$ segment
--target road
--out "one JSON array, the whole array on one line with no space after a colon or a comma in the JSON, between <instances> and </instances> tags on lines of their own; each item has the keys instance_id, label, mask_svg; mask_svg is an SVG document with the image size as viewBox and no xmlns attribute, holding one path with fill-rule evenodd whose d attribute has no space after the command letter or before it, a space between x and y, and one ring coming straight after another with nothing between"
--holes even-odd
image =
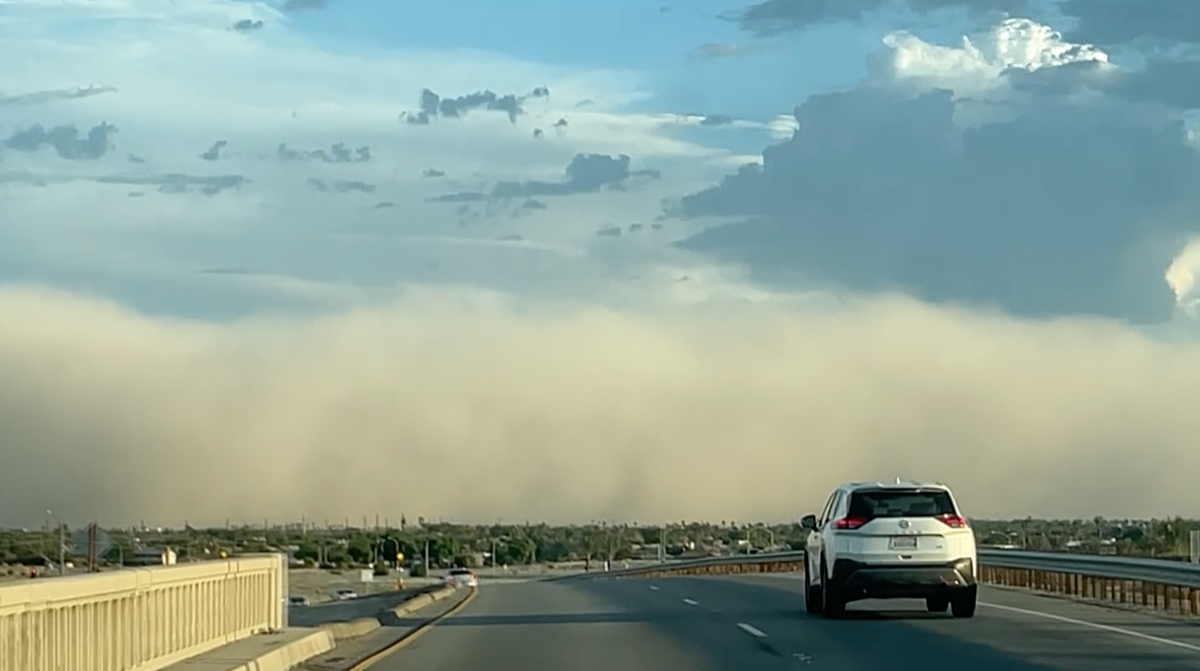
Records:
<instances>
[{"instance_id":1,"label":"road","mask_svg":"<svg viewBox=\"0 0 1200 671\"><path fill-rule=\"evenodd\" d=\"M994 588L983 588L977 617L964 621L925 612L923 601L862 602L851 604L847 620L826 621L803 614L800 579L778 576L749 577L600 580L481 585L478 597L464 611L439 623L408 647L377 663L371 671L513 671L569 669L576 671L730 671L804 669L839 671L920 670L935 668L972 668L981 671L1146 671L1200 669L1200 627L1181 622Z\"/></svg>"},{"instance_id":2,"label":"road","mask_svg":"<svg viewBox=\"0 0 1200 671\"><path fill-rule=\"evenodd\" d=\"M289 625L296 627L310 627L332 622L345 622L374 616L382 610L394 608L421 591L415 587L401 591L397 590L344 601L333 601L306 607L293 607L289 609Z\"/></svg>"}]
</instances>

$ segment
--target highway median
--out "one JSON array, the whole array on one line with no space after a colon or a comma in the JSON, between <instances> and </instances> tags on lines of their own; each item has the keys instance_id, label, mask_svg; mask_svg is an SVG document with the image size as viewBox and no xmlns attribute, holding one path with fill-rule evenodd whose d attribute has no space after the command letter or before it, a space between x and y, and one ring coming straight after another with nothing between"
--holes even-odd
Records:
<instances>
[{"instance_id":1,"label":"highway median","mask_svg":"<svg viewBox=\"0 0 1200 671\"><path fill-rule=\"evenodd\" d=\"M410 598L393 607L380 610L376 616L359 618L348 621L330 622L318 625L318 628L329 632L337 643L359 638L372 633L383 627L388 616L401 617L413 614L432 604L455 594L457 590L453 587L441 586L430 586L420 590Z\"/></svg>"}]
</instances>

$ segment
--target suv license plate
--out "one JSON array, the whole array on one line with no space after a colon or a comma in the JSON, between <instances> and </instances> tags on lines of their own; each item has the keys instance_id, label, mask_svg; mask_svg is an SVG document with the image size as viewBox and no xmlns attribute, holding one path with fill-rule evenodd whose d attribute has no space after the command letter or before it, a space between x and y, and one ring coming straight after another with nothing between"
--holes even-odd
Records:
<instances>
[{"instance_id":1,"label":"suv license plate","mask_svg":"<svg viewBox=\"0 0 1200 671\"><path fill-rule=\"evenodd\" d=\"M895 536L890 538L890 549L917 549L917 536Z\"/></svg>"}]
</instances>

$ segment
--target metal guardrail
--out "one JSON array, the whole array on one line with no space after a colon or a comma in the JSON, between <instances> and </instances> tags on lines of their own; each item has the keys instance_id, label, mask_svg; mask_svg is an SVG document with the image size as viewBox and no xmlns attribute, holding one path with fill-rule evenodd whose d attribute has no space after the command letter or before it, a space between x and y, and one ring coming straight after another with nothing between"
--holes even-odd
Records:
<instances>
[{"instance_id":1,"label":"metal guardrail","mask_svg":"<svg viewBox=\"0 0 1200 671\"><path fill-rule=\"evenodd\" d=\"M980 582L1064 595L1071 597L1145 607L1190 616L1200 616L1200 565L1164 560L1130 557L980 549L978 553ZM579 575L581 579L609 577L656 577L672 575L702 575L804 571L804 551L709 557L686 560L674 560L654 565Z\"/></svg>"},{"instance_id":2,"label":"metal guardrail","mask_svg":"<svg viewBox=\"0 0 1200 671\"><path fill-rule=\"evenodd\" d=\"M1001 550L978 550L978 556L981 566L1063 573L1100 578L1154 583L1200 589L1200 565L1177 561L1108 555L1097 555Z\"/></svg>"}]
</instances>

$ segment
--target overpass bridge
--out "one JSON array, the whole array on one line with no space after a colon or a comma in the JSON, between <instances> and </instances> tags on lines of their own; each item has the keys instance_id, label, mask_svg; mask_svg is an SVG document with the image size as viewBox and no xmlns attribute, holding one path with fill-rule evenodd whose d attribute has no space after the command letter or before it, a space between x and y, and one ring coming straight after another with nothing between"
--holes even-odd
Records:
<instances>
[{"instance_id":1,"label":"overpass bridge","mask_svg":"<svg viewBox=\"0 0 1200 671\"><path fill-rule=\"evenodd\" d=\"M842 622L804 616L802 553L793 552L646 563L605 573L534 576L526 580L493 580L483 571L479 592L432 586L415 597L379 594L351 606L336 604L321 613L344 613L339 624L289 627L287 561L283 555L264 555L0 584L0 671L364 671L368 662L372 671L466 671L483 665L495 670L642 671L822 668L839 671L972 666L994 671L1200 669L1200 567L1186 563L1102 556L980 550L981 607L975 620L955 620L898 602L857 604ZM305 624L314 625L323 618L306 613ZM405 647L419 635L422 644Z\"/></svg>"}]
</instances>

